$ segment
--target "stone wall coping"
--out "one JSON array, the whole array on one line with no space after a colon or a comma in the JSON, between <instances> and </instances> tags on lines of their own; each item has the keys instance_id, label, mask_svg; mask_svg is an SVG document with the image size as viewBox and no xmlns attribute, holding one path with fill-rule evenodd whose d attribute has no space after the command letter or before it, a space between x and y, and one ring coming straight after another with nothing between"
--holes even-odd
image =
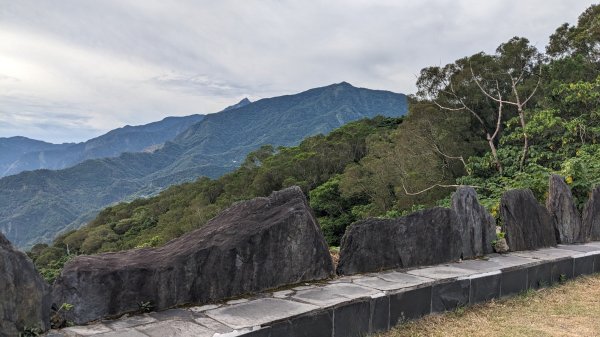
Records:
<instances>
[{"instance_id":1,"label":"stone wall coping","mask_svg":"<svg viewBox=\"0 0 600 337\"><path fill-rule=\"evenodd\" d=\"M417 318L427 314L515 294L533 287L548 285L563 279L600 271L600 241L585 244L567 245L530 251L511 252L503 255L493 254L477 259L404 270L391 270L336 278L321 283L303 284L288 289L264 292L243 299L194 307L171 309L162 312L122 317L118 319L51 331L45 336L62 337L99 336L103 337L154 336L259 336L272 337L285 336L294 337L301 331L315 331L314 336L351 337L340 333L359 336L364 334L387 330L403 320Z\"/></svg>"}]
</instances>

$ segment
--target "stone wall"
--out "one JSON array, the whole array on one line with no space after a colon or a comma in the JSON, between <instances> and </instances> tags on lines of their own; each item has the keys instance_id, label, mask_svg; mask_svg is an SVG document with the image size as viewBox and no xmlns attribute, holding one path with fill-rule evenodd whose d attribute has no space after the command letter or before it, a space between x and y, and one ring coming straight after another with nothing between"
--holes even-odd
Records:
<instances>
[{"instance_id":1,"label":"stone wall","mask_svg":"<svg viewBox=\"0 0 600 337\"><path fill-rule=\"evenodd\" d=\"M48 329L50 324L50 297L49 286L38 273L30 259L23 253L16 250L0 232L0 336L17 336L26 328Z\"/></svg>"}]
</instances>

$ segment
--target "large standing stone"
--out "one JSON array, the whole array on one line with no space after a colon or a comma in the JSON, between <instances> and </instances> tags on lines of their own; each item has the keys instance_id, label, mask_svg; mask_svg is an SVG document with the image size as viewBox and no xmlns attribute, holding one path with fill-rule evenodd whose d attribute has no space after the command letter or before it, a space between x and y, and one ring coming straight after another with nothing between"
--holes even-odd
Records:
<instances>
[{"instance_id":1,"label":"large standing stone","mask_svg":"<svg viewBox=\"0 0 600 337\"><path fill-rule=\"evenodd\" d=\"M583 231L581 218L576 208L570 188L564 181L563 177L553 174L549 177L549 188L548 197L546 203L546 207L552 218L554 226L556 239L558 243L567 244L585 242L585 231Z\"/></svg>"},{"instance_id":2,"label":"large standing stone","mask_svg":"<svg viewBox=\"0 0 600 337\"><path fill-rule=\"evenodd\" d=\"M8 240L0 232L0 336L18 336L25 327L46 330L50 328L50 288L46 281L40 276L30 259L23 253L14 249Z\"/></svg>"},{"instance_id":3,"label":"large standing stone","mask_svg":"<svg viewBox=\"0 0 600 337\"><path fill-rule=\"evenodd\" d=\"M475 190L471 187L465 186L460 186L452 196L452 207L457 214L459 219L462 242L462 252L463 258L470 258L485 255L493 252L492 241L496 240L496 225L495 220L483 206L479 204Z\"/></svg>"},{"instance_id":4,"label":"large standing stone","mask_svg":"<svg viewBox=\"0 0 600 337\"><path fill-rule=\"evenodd\" d=\"M554 232L554 226L551 218L547 210L537 202L532 192L528 189L522 190L513 190L505 192L502 196L500 209L503 229L506 234L508 245L512 251L529 250L545 247L554 246L557 244Z\"/></svg>"},{"instance_id":5,"label":"large standing stone","mask_svg":"<svg viewBox=\"0 0 600 337\"><path fill-rule=\"evenodd\" d=\"M586 203L583 210L583 221L584 233L586 241L592 240L593 241L600 241L600 186L596 186L592 191L589 199Z\"/></svg>"},{"instance_id":6,"label":"large standing stone","mask_svg":"<svg viewBox=\"0 0 600 337\"><path fill-rule=\"evenodd\" d=\"M461 235L459 231L459 221L455 212L450 209L437 207L432 209L421 211L404 217L393 219L366 219L353 224L346 232L342 240L340 254L340 260L336 272L341 275L349 275L358 273L371 272L394 268L403 268L441 263L460 259L462 251Z\"/></svg>"},{"instance_id":7,"label":"large standing stone","mask_svg":"<svg viewBox=\"0 0 600 337\"><path fill-rule=\"evenodd\" d=\"M82 323L110 315L115 315L137 310L139 302L150 302L158 310L181 304L194 303L200 304L290 284L327 278L333 275L333 266L326 242L301 190L296 186L272 194L269 198L258 198L236 204L221 213L201 228L171 241L162 247L153 249L139 249L123 252L78 257L67 264L54 286L54 300L58 303L66 302L74 305L73 312L75 323Z\"/></svg>"}]
</instances>

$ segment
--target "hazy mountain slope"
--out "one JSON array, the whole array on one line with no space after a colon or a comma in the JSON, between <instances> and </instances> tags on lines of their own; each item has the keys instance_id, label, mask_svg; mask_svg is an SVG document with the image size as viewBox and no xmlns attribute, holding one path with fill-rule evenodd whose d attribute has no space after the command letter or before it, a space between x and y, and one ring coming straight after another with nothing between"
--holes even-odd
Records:
<instances>
[{"instance_id":1,"label":"hazy mountain slope","mask_svg":"<svg viewBox=\"0 0 600 337\"><path fill-rule=\"evenodd\" d=\"M155 148L172 139L191 125L202 120L203 115L192 115L183 117L168 117L160 121L138 126L127 126L113 130L105 134L81 143L52 144L29 139L24 137L0 138L0 177L19 173L23 171L39 169L61 169L70 167L85 160L108 157L114 157L126 152L140 152L150 148ZM19 140L19 146L14 146L15 140Z\"/></svg>"},{"instance_id":2,"label":"hazy mountain slope","mask_svg":"<svg viewBox=\"0 0 600 337\"><path fill-rule=\"evenodd\" d=\"M99 209L113 203L137 196L153 194L172 184L192 180L201 175L216 177L236 167L246 154L264 144L281 145L292 145L311 135L327 132L349 121L378 115L397 116L404 115L407 109L406 96L396 93L355 88L345 82L296 94L267 99L207 116L161 148L152 153L127 153L115 158L86 161L68 169L53 172L46 170L27 172L0 179L0 230L18 246L25 247L39 241L48 241L61 230L79 226Z\"/></svg>"},{"instance_id":3,"label":"hazy mountain slope","mask_svg":"<svg viewBox=\"0 0 600 337\"><path fill-rule=\"evenodd\" d=\"M14 137L0 137L0 177L6 175L6 173L14 170L13 165L15 165L19 158L30 152L37 152L61 150L68 148L74 145L73 143L58 144L54 144L19 136Z\"/></svg>"}]
</instances>

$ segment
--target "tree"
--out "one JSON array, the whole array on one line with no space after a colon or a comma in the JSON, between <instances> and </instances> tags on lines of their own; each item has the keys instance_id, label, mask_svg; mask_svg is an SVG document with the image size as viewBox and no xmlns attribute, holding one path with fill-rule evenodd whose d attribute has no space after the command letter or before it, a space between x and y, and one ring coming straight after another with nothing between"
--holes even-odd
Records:
<instances>
[{"instance_id":1,"label":"tree","mask_svg":"<svg viewBox=\"0 0 600 337\"><path fill-rule=\"evenodd\" d=\"M521 165L526 160L529 139L524 130L526 122L524 112L526 105L534 98L541 81L540 70L541 72L542 57L535 47L530 46L528 39L515 37L499 46L494 55L480 53L456 61L443 67L431 67L423 69L417 82L418 91L417 95L422 99L431 101L442 110L468 112L473 118L477 127L488 143L497 170L502 174L503 168L497 153L498 141L507 112L507 108L511 108L520 118L523 131L523 153L521 157Z\"/></svg>"},{"instance_id":2,"label":"tree","mask_svg":"<svg viewBox=\"0 0 600 337\"><path fill-rule=\"evenodd\" d=\"M577 54L585 56L589 61L597 63L600 62L600 5L593 5L588 8L580 15L576 26L571 26L567 23L562 25L551 35L549 43L546 49L548 55L556 59L572 56Z\"/></svg>"}]
</instances>

